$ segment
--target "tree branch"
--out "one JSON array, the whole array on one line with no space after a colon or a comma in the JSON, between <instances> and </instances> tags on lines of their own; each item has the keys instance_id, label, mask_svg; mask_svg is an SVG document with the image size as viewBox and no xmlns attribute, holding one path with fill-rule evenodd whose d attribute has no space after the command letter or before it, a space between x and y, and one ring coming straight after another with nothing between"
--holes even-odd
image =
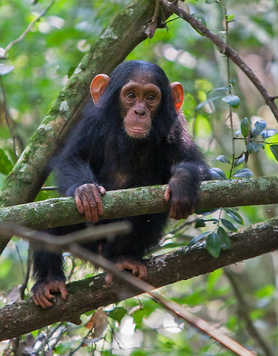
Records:
<instances>
[{"instance_id":1,"label":"tree branch","mask_svg":"<svg viewBox=\"0 0 278 356\"><path fill-rule=\"evenodd\" d=\"M218 268L232 264L265 253L278 249L278 217L265 222L257 224L239 232L231 235L232 245L231 249L222 252L219 258L214 258L208 254L204 242L198 243L189 249L187 248L180 249L172 253L159 256L153 258L147 262L148 272L148 278L147 282L157 288L181 280L187 279L213 271ZM57 303L50 309L46 312L35 306L31 300L19 302L5 307L0 310L0 341L6 339L12 338L58 321L70 321L78 323L80 319L80 314L96 308L120 301L135 295L141 294L139 290L115 279L112 284L104 288L104 274L100 274L95 277L68 284L69 297L65 302L57 298Z\"/></svg>"},{"instance_id":2,"label":"tree branch","mask_svg":"<svg viewBox=\"0 0 278 356\"><path fill-rule=\"evenodd\" d=\"M31 201L35 198L40 188L48 173L47 168L48 161L53 155L74 123L79 119L81 110L89 97L89 85L93 76L98 73L110 73L116 65L123 61L124 59L133 48L147 37L146 32L146 27L152 18L154 5L152 1L146 0L136 0L117 15L108 27L104 30L99 39L91 48L83 58L65 87L61 92L56 101L32 137L13 170L5 180L0 195L0 206L8 206ZM5 248L8 239L1 242L0 248L0 252Z\"/></svg>"},{"instance_id":3,"label":"tree branch","mask_svg":"<svg viewBox=\"0 0 278 356\"><path fill-rule=\"evenodd\" d=\"M274 204L278 203L278 177L262 177L258 178L210 181L202 183L200 198L197 209L208 210L223 207ZM62 226L79 223L85 221L84 217L79 214L72 198L56 198L48 200L18 205L0 209L0 223L15 223L37 229L44 229L57 226ZM112 219L130 216L164 212L167 211L167 205L164 200L164 193L166 186L150 186L107 192L103 198L104 212L103 219Z\"/></svg>"},{"instance_id":4,"label":"tree branch","mask_svg":"<svg viewBox=\"0 0 278 356\"><path fill-rule=\"evenodd\" d=\"M188 22L197 32L211 40L216 46L220 52L225 55L233 61L246 75L258 90L264 99L266 103L269 107L278 122L278 108L274 102L276 97L270 96L268 92L254 72L241 58L237 52L232 48L225 43L220 37L214 34L203 24L183 9L176 5L177 2L170 2L166 0L161 0L164 7L169 11L176 14L181 18Z\"/></svg>"}]
</instances>

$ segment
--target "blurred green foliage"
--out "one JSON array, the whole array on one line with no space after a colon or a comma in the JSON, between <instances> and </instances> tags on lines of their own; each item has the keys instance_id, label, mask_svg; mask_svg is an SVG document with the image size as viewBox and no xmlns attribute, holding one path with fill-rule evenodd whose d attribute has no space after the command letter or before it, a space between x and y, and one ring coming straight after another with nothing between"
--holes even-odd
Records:
<instances>
[{"instance_id":1,"label":"blurred green foliage","mask_svg":"<svg viewBox=\"0 0 278 356\"><path fill-rule=\"evenodd\" d=\"M174 15L167 21L166 28L157 30L153 39L146 39L126 59L142 59L159 64L167 73L171 81L181 81L186 93L183 109L190 131L205 154L210 165L215 167L214 174L219 179L276 174L278 156L277 123L257 91L237 67L231 64L231 74L227 76L227 59L219 54L209 40L203 37L182 20ZM43 117L84 54L116 13L127 4L128 0L57 0L45 16L40 19L22 41L14 45L0 62L0 186L3 179L11 170L22 148ZM103 339L94 344L86 337L87 329L62 323L43 330L32 332L31 346L36 354L44 354L44 350L52 349L53 355L68 355L76 349L75 355L128 355L135 356L156 355L227 356L232 354L221 348L205 336L168 314L150 298L142 297L128 300L107 308L109 324ZM250 65L268 91L273 94L277 93L278 71L277 54L278 14L277 10L278 2L273 0L217 0L192 0L187 2L194 15L239 52L243 60ZM240 311L240 301L229 278L223 269L204 276L163 288L164 293L181 305L192 307L194 312L231 335L239 342L262 355L267 354L250 332L248 321ZM274 354L278 346L277 311L277 263L275 259L276 252L249 261L232 268L232 272L248 307L247 314ZM236 231L239 227L260 221L277 213L276 206L218 210L193 217L190 227L182 222L169 222L160 252L206 240L209 252L216 257L229 246L229 231ZM21 35L31 21L50 3L46 0L3 0L0 4L0 55L7 45ZM14 239L0 258L0 301L3 305L15 297L9 291L18 284L22 284L26 268L27 250L26 243ZM79 262L72 278L79 279L93 270ZM56 191L42 191L36 199L46 199L57 195ZM63 336L56 342L55 335L47 336L55 327ZM224 11L229 25L229 33L224 32ZM71 270L72 260L66 256L67 271ZM55 184L51 176L45 185ZM85 314L83 318L84 324L90 316ZM0 352L7 346L0 344ZM232 144L234 136L235 152Z\"/></svg>"}]
</instances>

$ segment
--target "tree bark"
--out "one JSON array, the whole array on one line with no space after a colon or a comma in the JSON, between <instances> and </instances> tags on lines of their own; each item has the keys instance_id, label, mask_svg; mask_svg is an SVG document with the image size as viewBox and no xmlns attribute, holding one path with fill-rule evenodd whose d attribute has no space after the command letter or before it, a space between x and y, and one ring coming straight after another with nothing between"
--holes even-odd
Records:
<instances>
[{"instance_id":1,"label":"tree bark","mask_svg":"<svg viewBox=\"0 0 278 356\"><path fill-rule=\"evenodd\" d=\"M89 51L83 58L65 87L61 92L56 101L30 140L26 148L19 159L13 170L5 180L0 195L0 206L8 206L28 202L34 199L47 175L47 165L49 160L60 146L67 133L74 123L79 119L81 110L89 97L89 84L94 75L98 73L109 73L142 41L147 37L146 33L147 25L151 20L154 7L153 1L145 0L136 0L117 15L100 36L99 40L93 45ZM9 239L1 241L0 252L4 249Z\"/></svg>"},{"instance_id":2,"label":"tree bark","mask_svg":"<svg viewBox=\"0 0 278 356\"><path fill-rule=\"evenodd\" d=\"M200 200L197 206L197 210L208 210L223 207L272 204L278 203L278 177L262 177L246 179L223 180L203 182L201 186ZM44 229L52 227L61 226L80 223L85 221L84 217L79 214L72 198L56 198L43 201L9 207L0 209L0 223L14 223L35 229ZM112 219L130 216L165 212L168 208L164 198L164 193L166 186L152 186L107 192L103 198L104 214L102 219Z\"/></svg>"},{"instance_id":3,"label":"tree bark","mask_svg":"<svg viewBox=\"0 0 278 356\"><path fill-rule=\"evenodd\" d=\"M231 249L222 252L219 258L215 258L209 255L205 247L205 242L199 242L190 248L183 248L171 253L155 257L147 261L148 273L148 282L156 288L173 283L180 280L184 280L213 271L221 267L225 266L278 249L278 217L265 222L257 224L239 232L231 235L232 245ZM58 298L56 304L51 308L45 311L34 305L30 299L26 301L18 302L0 309L0 341L15 337L58 321L70 321L78 324L80 319L80 314L96 308L118 302L127 298L140 294L140 291L122 282L116 280L109 286L104 287L104 273L91 278L68 284L69 297L65 302Z\"/></svg>"}]
</instances>

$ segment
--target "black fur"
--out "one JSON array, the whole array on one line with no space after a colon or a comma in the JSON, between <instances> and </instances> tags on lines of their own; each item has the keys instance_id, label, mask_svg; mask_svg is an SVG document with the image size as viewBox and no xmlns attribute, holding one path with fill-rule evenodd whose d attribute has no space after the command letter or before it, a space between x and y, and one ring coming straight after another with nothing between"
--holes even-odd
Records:
<instances>
[{"instance_id":1,"label":"black fur","mask_svg":"<svg viewBox=\"0 0 278 356\"><path fill-rule=\"evenodd\" d=\"M167 77L161 68L156 65L141 61L131 61L120 64L113 72L108 86L97 107L92 104L88 105L80 124L72 131L63 151L55 162L55 167L60 193L65 196L73 196L76 188L85 183L96 183L103 186L107 190L111 190L158 184L167 184L172 176L172 187L175 191L175 199L186 197L194 205L197 199L200 180L209 178L208 168L199 150L181 126L181 122L177 115L172 99L171 90ZM123 121L120 114L119 93L123 85L140 73L149 74L151 82L159 86L162 93L162 99L158 111L153 120L151 131L147 138L136 140L129 137L125 132L123 126ZM124 257L140 260L150 247L158 243L167 218L167 213L130 217L126 217L132 224L133 228L129 236L118 237L113 240L101 241L103 255L113 260ZM39 283L50 277L59 280L64 279L63 265L61 256L45 252L35 252L35 275ZM78 229L83 228L85 224L53 229L49 232L59 235ZM98 253L98 247L95 243L85 245L92 250Z\"/></svg>"}]
</instances>

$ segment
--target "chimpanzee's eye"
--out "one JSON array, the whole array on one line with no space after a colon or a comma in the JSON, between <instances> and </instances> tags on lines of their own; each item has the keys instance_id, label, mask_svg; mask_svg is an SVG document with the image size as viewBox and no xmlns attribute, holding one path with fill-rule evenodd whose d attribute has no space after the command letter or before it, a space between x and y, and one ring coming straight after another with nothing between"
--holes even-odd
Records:
<instances>
[{"instance_id":1,"label":"chimpanzee's eye","mask_svg":"<svg viewBox=\"0 0 278 356\"><path fill-rule=\"evenodd\" d=\"M128 99L134 99L136 96L134 92L133 91L129 91L126 96L127 96Z\"/></svg>"},{"instance_id":2,"label":"chimpanzee's eye","mask_svg":"<svg viewBox=\"0 0 278 356\"><path fill-rule=\"evenodd\" d=\"M151 93L146 96L146 100L150 102L154 101L156 97L156 95L152 93Z\"/></svg>"}]
</instances>

